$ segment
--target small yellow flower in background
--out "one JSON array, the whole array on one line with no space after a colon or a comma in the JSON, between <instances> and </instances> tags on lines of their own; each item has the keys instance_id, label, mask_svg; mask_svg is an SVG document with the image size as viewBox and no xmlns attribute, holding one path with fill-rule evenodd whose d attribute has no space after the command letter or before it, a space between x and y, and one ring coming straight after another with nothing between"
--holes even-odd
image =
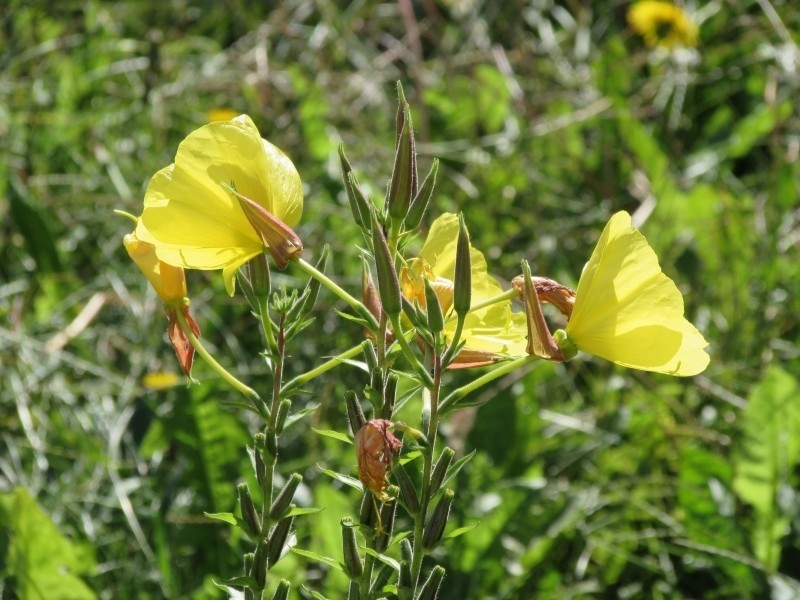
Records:
<instances>
[{"instance_id":1,"label":"small yellow flower in background","mask_svg":"<svg viewBox=\"0 0 800 600\"><path fill-rule=\"evenodd\" d=\"M421 307L425 307L424 278L428 279L434 288L445 315L452 305L459 220L457 215L445 212L433 223L422 249L417 257L401 270L401 283L403 294L412 304L415 298ZM512 313L510 299L468 314L461 339L466 342L465 347L457 357L452 368L489 364L507 356L520 356L525 354L526 342L526 321L524 313ZM481 252L471 246L472 306L503 293L499 283L488 274L486 260ZM444 332L446 341L451 341L457 321L452 317L446 322Z\"/></svg>"},{"instance_id":2,"label":"small yellow flower in background","mask_svg":"<svg viewBox=\"0 0 800 600\"><path fill-rule=\"evenodd\" d=\"M152 244L139 240L135 232L124 237L123 244L131 258L145 275L163 302L168 316L168 336L185 374L190 378L195 350L179 324L177 312L181 313L195 337L200 337L200 328L189 311L184 269L163 262L156 256L156 248Z\"/></svg>"},{"instance_id":3,"label":"small yellow flower in background","mask_svg":"<svg viewBox=\"0 0 800 600\"><path fill-rule=\"evenodd\" d=\"M166 263L191 269L210 270L222 269L227 291L233 296L236 270L267 246L281 267L302 249L302 244L291 229L300 219L303 207L303 193L299 174L291 161L281 150L262 138L249 116L242 115L232 120L210 123L193 132L180 144L174 163L156 173L147 188L142 216L135 232L138 239L155 245L158 258Z\"/></svg>"},{"instance_id":4,"label":"small yellow flower in background","mask_svg":"<svg viewBox=\"0 0 800 600\"><path fill-rule=\"evenodd\" d=\"M682 8L670 2L651 0L645 0L633 4L628 11L627 19L632 28L644 38L646 44L651 47L663 47L669 49L679 47L693 47L697 45L698 39L698 28Z\"/></svg>"},{"instance_id":5,"label":"small yellow flower in background","mask_svg":"<svg viewBox=\"0 0 800 600\"><path fill-rule=\"evenodd\" d=\"M694 376L706 369L710 359L704 349L708 344L701 334L684 316L683 298L673 281L662 272L656 255L642 234L632 226L630 215L623 211L615 214L607 224L589 261L581 274L571 315L566 328L566 345L573 344L579 349L626 367L678 376ZM558 345L566 350L563 339Z\"/></svg>"},{"instance_id":6,"label":"small yellow flower in background","mask_svg":"<svg viewBox=\"0 0 800 600\"><path fill-rule=\"evenodd\" d=\"M238 116L239 112L233 110L228 108L223 108L217 107L206 112L206 119L208 122L227 121L231 120Z\"/></svg>"},{"instance_id":7,"label":"small yellow flower in background","mask_svg":"<svg viewBox=\"0 0 800 600\"><path fill-rule=\"evenodd\" d=\"M160 390L169 388L178 385L181 381L178 375L173 372L168 372L158 371L156 372L147 373L142 379L142 384L147 388L153 390Z\"/></svg>"}]
</instances>

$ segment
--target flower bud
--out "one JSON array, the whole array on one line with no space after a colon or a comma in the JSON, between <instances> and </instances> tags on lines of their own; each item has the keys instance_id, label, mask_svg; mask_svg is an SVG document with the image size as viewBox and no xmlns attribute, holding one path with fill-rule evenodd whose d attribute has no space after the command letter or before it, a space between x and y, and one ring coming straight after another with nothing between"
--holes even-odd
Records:
<instances>
[{"instance_id":1,"label":"flower bud","mask_svg":"<svg viewBox=\"0 0 800 600\"><path fill-rule=\"evenodd\" d=\"M376 576L370 589L370 597L374 597L378 598L383 597L382 590L390 581L396 572L393 566L385 563L378 571Z\"/></svg>"},{"instance_id":2,"label":"flower bud","mask_svg":"<svg viewBox=\"0 0 800 600\"><path fill-rule=\"evenodd\" d=\"M242 515L242 519L246 525L248 534L255 539L260 535L261 527L258 516L251 497L247 483L242 483L237 486L240 510Z\"/></svg>"},{"instance_id":3,"label":"flower bud","mask_svg":"<svg viewBox=\"0 0 800 600\"><path fill-rule=\"evenodd\" d=\"M427 321L429 329L436 333L443 331L444 327L444 319L438 297L430 281L426 278L424 280L426 304L427 308Z\"/></svg>"},{"instance_id":4,"label":"flower bud","mask_svg":"<svg viewBox=\"0 0 800 600\"><path fill-rule=\"evenodd\" d=\"M400 498L410 514L417 514L420 507L417 492L415 487L407 472L402 465L399 464L392 470L400 490Z\"/></svg>"},{"instance_id":5,"label":"flower bud","mask_svg":"<svg viewBox=\"0 0 800 600\"><path fill-rule=\"evenodd\" d=\"M402 222L408 212L412 199L416 194L417 178L413 126L411 121L410 108L407 102L401 100L398 110L398 127L402 123L397 142L393 171L387 199L387 203L389 215L398 222Z\"/></svg>"},{"instance_id":6,"label":"flower bud","mask_svg":"<svg viewBox=\"0 0 800 600\"><path fill-rule=\"evenodd\" d=\"M384 552L387 548L392 535L396 512L397 503L393 501L382 504L380 512L380 520L381 528L375 540L375 550L378 552ZM399 490L394 486L388 490L390 496L395 497Z\"/></svg>"},{"instance_id":7,"label":"flower bud","mask_svg":"<svg viewBox=\"0 0 800 600\"><path fill-rule=\"evenodd\" d=\"M390 420L394 412L397 388L399 381L399 375L394 372L390 372L386 379L386 383L383 392L383 404L381 410L381 417Z\"/></svg>"},{"instance_id":8,"label":"flower bud","mask_svg":"<svg viewBox=\"0 0 800 600\"><path fill-rule=\"evenodd\" d=\"M344 186L346 191L352 215L356 223L364 230L369 230L370 226L370 203L363 192L348 160L345 155L343 142L339 146L339 152L341 168Z\"/></svg>"},{"instance_id":9,"label":"flower bud","mask_svg":"<svg viewBox=\"0 0 800 600\"><path fill-rule=\"evenodd\" d=\"M195 349L186 333L180 325L177 314L179 310L190 330L196 338L200 338L200 328L192 316L189 311L188 299L185 299L185 304L182 306L169 306L167 310L168 314L168 336L184 373L187 377L191 378L191 372L195 353Z\"/></svg>"},{"instance_id":10,"label":"flower bud","mask_svg":"<svg viewBox=\"0 0 800 600\"><path fill-rule=\"evenodd\" d=\"M289 517L278 522L273 529L267 544L267 558L269 567L272 567L281 557L285 544L290 532L295 517Z\"/></svg>"},{"instance_id":11,"label":"flower bud","mask_svg":"<svg viewBox=\"0 0 800 600\"><path fill-rule=\"evenodd\" d=\"M434 159L430 170L412 203L406 216L404 223L405 229L410 231L418 227L432 198L438 172L438 167L439 163L438 159Z\"/></svg>"},{"instance_id":12,"label":"flower bud","mask_svg":"<svg viewBox=\"0 0 800 600\"><path fill-rule=\"evenodd\" d=\"M423 547L427 550L433 549L440 540L444 532L449 516L450 509L454 498L454 490L446 489L436 506L431 517L425 527L423 538Z\"/></svg>"},{"instance_id":13,"label":"flower bud","mask_svg":"<svg viewBox=\"0 0 800 600\"><path fill-rule=\"evenodd\" d=\"M285 514L289 507L296 491L303 478L300 474L294 472L288 480L274 501L270 509L269 517L272 521L279 519Z\"/></svg>"},{"instance_id":14,"label":"flower bud","mask_svg":"<svg viewBox=\"0 0 800 600\"><path fill-rule=\"evenodd\" d=\"M442 451L431 476L430 485L430 495L431 497L438 492L446 475L448 469L454 456L454 452L450 447L445 447Z\"/></svg>"},{"instance_id":15,"label":"flower bud","mask_svg":"<svg viewBox=\"0 0 800 600\"><path fill-rule=\"evenodd\" d=\"M392 423L383 419L373 419L366 422L364 426L356 433L354 443L357 456L359 478L383 503L389 499L384 490L387 488L386 473L394 458L399 455L402 443L388 430Z\"/></svg>"},{"instance_id":16,"label":"flower bud","mask_svg":"<svg viewBox=\"0 0 800 600\"><path fill-rule=\"evenodd\" d=\"M472 279L471 265L470 242L469 234L464 221L463 214L459 214L459 233L457 241L454 282L454 295L453 304L456 314L463 318L467 315L471 307Z\"/></svg>"},{"instance_id":17,"label":"flower bud","mask_svg":"<svg viewBox=\"0 0 800 600\"><path fill-rule=\"evenodd\" d=\"M374 316L376 320L380 320L382 307L380 298L371 274L367 261L362 257L362 302L370 312Z\"/></svg>"},{"instance_id":18,"label":"flower bud","mask_svg":"<svg viewBox=\"0 0 800 600\"><path fill-rule=\"evenodd\" d=\"M271 290L270 271L267 257L262 252L248 261L247 265L250 285L253 293L257 298L264 298L268 296Z\"/></svg>"},{"instance_id":19,"label":"flower bud","mask_svg":"<svg viewBox=\"0 0 800 600\"><path fill-rule=\"evenodd\" d=\"M365 340L361 345L365 362L370 373L378 369L378 360L374 345L371 340Z\"/></svg>"},{"instance_id":20,"label":"flower bud","mask_svg":"<svg viewBox=\"0 0 800 600\"><path fill-rule=\"evenodd\" d=\"M280 435L282 432L287 418L292 405L291 399L286 399L282 400L279 406L276 421L276 435Z\"/></svg>"},{"instance_id":21,"label":"flower bud","mask_svg":"<svg viewBox=\"0 0 800 600\"><path fill-rule=\"evenodd\" d=\"M432 570L428 578L425 582L415 600L436 600L438 592L445 574L445 569L437 564Z\"/></svg>"},{"instance_id":22,"label":"flower bud","mask_svg":"<svg viewBox=\"0 0 800 600\"><path fill-rule=\"evenodd\" d=\"M363 571L363 562L358 550L355 531L353 522L350 517L346 517L341 520L341 525L343 549L343 562L345 569L345 573L352 579L360 577Z\"/></svg>"},{"instance_id":23,"label":"flower bud","mask_svg":"<svg viewBox=\"0 0 800 600\"><path fill-rule=\"evenodd\" d=\"M370 490L366 490L362 497L359 514L359 521L360 525L373 529L376 525L377 517L376 509L374 499Z\"/></svg>"},{"instance_id":24,"label":"flower bud","mask_svg":"<svg viewBox=\"0 0 800 600\"><path fill-rule=\"evenodd\" d=\"M266 438L266 450L269 455L273 457L277 457L278 453L278 448L277 435L273 432L267 431Z\"/></svg>"},{"instance_id":25,"label":"flower bud","mask_svg":"<svg viewBox=\"0 0 800 600\"><path fill-rule=\"evenodd\" d=\"M272 600L288 600L291 587L291 583L287 580L284 579L280 581L272 598Z\"/></svg>"},{"instance_id":26,"label":"flower bud","mask_svg":"<svg viewBox=\"0 0 800 600\"><path fill-rule=\"evenodd\" d=\"M266 439L264 433L257 433L254 437L254 469L259 485L263 488L266 477L266 464L264 463L263 454L265 447Z\"/></svg>"},{"instance_id":27,"label":"flower bud","mask_svg":"<svg viewBox=\"0 0 800 600\"><path fill-rule=\"evenodd\" d=\"M372 233L373 247L378 276L378 288L383 311L391 317L398 316L402 308L400 286L392 255L381 227L373 214L372 225Z\"/></svg>"},{"instance_id":28,"label":"flower bud","mask_svg":"<svg viewBox=\"0 0 800 600\"><path fill-rule=\"evenodd\" d=\"M250 576L254 578L259 588L263 589L266 584L266 576L268 568L268 544L266 540L262 539L258 542L254 555L253 553L253 562L250 571Z\"/></svg>"},{"instance_id":29,"label":"flower bud","mask_svg":"<svg viewBox=\"0 0 800 600\"><path fill-rule=\"evenodd\" d=\"M523 292L528 332L528 341L527 350L528 354L561 363L565 358L551 336L550 332L544 317L538 295L532 281L528 262L522 259L523 281Z\"/></svg>"},{"instance_id":30,"label":"flower bud","mask_svg":"<svg viewBox=\"0 0 800 600\"><path fill-rule=\"evenodd\" d=\"M557 330L553 336L554 341L557 345L562 354L565 361L570 360L576 356L578 352L578 348L572 341L564 330Z\"/></svg>"},{"instance_id":31,"label":"flower bud","mask_svg":"<svg viewBox=\"0 0 800 600\"><path fill-rule=\"evenodd\" d=\"M354 436L359 432L366 422L366 418L364 414L357 394L351 390L347 390L345 393L345 401L348 419Z\"/></svg>"},{"instance_id":32,"label":"flower bud","mask_svg":"<svg viewBox=\"0 0 800 600\"><path fill-rule=\"evenodd\" d=\"M299 257L303 249L302 241L292 229L259 204L233 191L246 217L275 261L277 266L281 270L285 269L290 260Z\"/></svg>"}]
</instances>

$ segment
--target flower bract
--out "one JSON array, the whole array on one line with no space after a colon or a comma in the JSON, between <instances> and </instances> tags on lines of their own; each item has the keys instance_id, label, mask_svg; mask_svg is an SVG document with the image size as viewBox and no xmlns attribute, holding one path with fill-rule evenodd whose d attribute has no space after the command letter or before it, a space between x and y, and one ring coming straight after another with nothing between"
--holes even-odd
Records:
<instances>
[{"instance_id":1,"label":"flower bract","mask_svg":"<svg viewBox=\"0 0 800 600\"><path fill-rule=\"evenodd\" d=\"M457 214L443 213L433 224L421 251L401 272L401 283L404 296L412 302L416 299L421 306L425 308L425 293L422 278L427 278L433 286L445 315L452 307L459 220ZM512 313L510 299L470 313L466 317L462 339L466 344L453 366L464 365L465 359L470 367L488 363L508 355L520 356L525 354L526 342L526 322L524 313ZM488 274L486 261L482 253L470 246L472 281L472 304L477 305L483 301L504 293L499 283ZM449 318L445 325L444 333L446 340L450 341L454 334L456 318Z\"/></svg>"},{"instance_id":2,"label":"flower bract","mask_svg":"<svg viewBox=\"0 0 800 600\"><path fill-rule=\"evenodd\" d=\"M625 212L618 212L608 222L589 261L584 268L578 284L573 310L566 329L567 337L577 348L626 367L680 376L689 376L702 372L709 363L709 357L704 349L708 344L701 334L684 316L683 298L673 281L662 272L655 253L641 233L631 225L631 216Z\"/></svg>"},{"instance_id":3,"label":"flower bract","mask_svg":"<svg viewBox=\"0 0 800 600\"><path fill-rule=\"evenodd\" d=\"M300 221L303 205L302 183L293 163L281 150L262 138L252 120L245 114L230 120L210 123L193 132L180 144L174 163L156 173L151 180L144 199L144 210L135 233L139 239L154 244L159 259L170 264L187 268L206 270L222 269L227 291L233 295L236 270L248 260L263 251L265 241L243 210L241 198L253 201L288 228Z\"/></svg>"}]
</instances>

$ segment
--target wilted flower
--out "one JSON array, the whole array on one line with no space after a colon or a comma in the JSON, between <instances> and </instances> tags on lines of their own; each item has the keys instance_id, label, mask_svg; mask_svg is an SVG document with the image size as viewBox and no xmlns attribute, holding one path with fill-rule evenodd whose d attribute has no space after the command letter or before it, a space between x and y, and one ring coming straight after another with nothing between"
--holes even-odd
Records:
<instances>
[{"instance_id":1,"label":"wilted flower","mask_svg":"<svg viewBox=\"0 0 800 600\"><path fill-rule=\"evenodd\" d=\"M708 344L701 334L684 316L683 298L673 281L662 272L656 255L642 234L631 225L631 216L625 212L618 212L608 222L589 261L583 269L575 296L574 306L565 331L556 332L554 338L566 359L579 349L626 367L678 376L690 376L702 372L710 361L704 349ZM547 340L539 346L547 348ZM532 303L538 305L538 297Z\"/></svg>"},{"instance_id":2,"label":"wilted flower","mask_svg":"<svg viewBox=\"0 0 800 600\"><path fill-rule=\"evenodd\" d=\"M399 454L402 444L388 429L392 425L390 421L382 419L373 419L366 422L355 435L354 441L357 457L359 478L382 502L389 499L385 491L388 486L386 479L386 473L392 462Z\"/></svg>"},{"instance_id":3,"label":"wilted flower","mask_svg":"<svg viewBox=\"0 0 800 600\"><path fill-rule=\"evenodd\" d=\"M632 28L644 38L646 44L651 47L673 48L678 47L693 47L697 45L698 31L697 27L682 8L670 2L653 0L646 0L633 4L629 10L627 18Z\"/></svg>"},{"instance_id":4,"label":"wilted flower","mask_svg":"<svg viewBox=\"0 0 800 600\"><path fill-rule=\"evenodd\" d=\"M299 221L303 206L302 184L294 165L281 150L261 138L256 126L246 114L231 120L210 123L193 132L180 144L174 163L156 173L150 182L145 196L143 213L136 232L138 239L155 245L159 259L166 263L187 268L206 270L222 269L227 291L233 295L236 269L267 247L281 268L302 250L302 244L290 228Z\"/></svg>"},{"instance_id":5,"label":"wilted flower","mask_svg":"<svg viewBox=\"0 0 800 600\"><path fill-rule=\"evenodd\" d=\"M412 303L416 300L422 308L426 306L424 286L424 278L432 284L445 316L452 307L453 299L457 242L459 231L459 220L457 214L443 213L433 224L421 251L417 257L409 261L407 267L402 268L400 276L403 295ZM469 313L466 318L461 340L465 342L465 348L458 355L452 367L485 365L509 355L517 356L525 354L526 323L524 313L512 313L510 299ZM488 274L486 261L482 253L470 246L471 260L472 286L471 302L473 306L503 293L499 283ZM455 330L456 320L452 318L446 322L444 330L445 340L451 341Z\"/></svg>"},{"instance_id":6,"label":"wilted flower","mask_svg":"<svg viewBox=\"0 0 800 600\"><path fill-rule=\"evenodd\" d=\"M184 270L166 263L158 259L155 248L152 244L140 241L134 233L124 236L123 243L129 255L148 279L163 302L168 316L168 336L185 374L190 378L195 350L179 323L177 312L181 313L195 337L200 337L200 329L190 313L189 308Z\"/></svg>"}]
</instances>

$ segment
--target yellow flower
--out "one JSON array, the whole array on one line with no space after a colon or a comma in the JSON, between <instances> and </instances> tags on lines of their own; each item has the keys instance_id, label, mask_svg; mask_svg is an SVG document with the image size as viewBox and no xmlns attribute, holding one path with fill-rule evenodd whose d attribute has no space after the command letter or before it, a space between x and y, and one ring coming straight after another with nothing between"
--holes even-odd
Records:
<instances>
[{"instance_id":1,"label":"yellow flower","mask_svg":"<svg viewBox=\"0 0 800 600\"><path fill-rule=\"evenodd\" d=\"M294 165L282 151L262 138L252 120L245 114L231 120L210 123L191 133L178 147L175 163L154 174L146 191L143 213L136 231L138 239L155 245L158 258L166 263L187 268L206 270L222 269L227 291L233 295L236 270L268 245L273 257L278 250L283 263L303 248L290 228L300 220L303 206L302 184Z\"/></svg>"},{"instance_id":2,"label":"yellow flower","mask_svg":"<svg viewBox=\"0 0 800 600\"><path fill-rule=\"evenodd\" d=\"M646 44L651 47L661 46L666 48L683 47L693 47L697 45L698 31L697 27L682 8L670 2L651 0L644 0L633 5L629 10L627 18L632 28L644 38Z\"/></svg>"},{"instance_id":3,"label":"yellow flower","mask_svg":"<svg viewBox=\"0 0 800 600\"><path fill-rule=\"evenodd\" d=\"M206 112L206 119L208 122L225 121L231 120L238 116L238 112L228 108L221 108L213 108Z\"/></svg>"},{"instance_id":4,"label":"yellow flower","mask_svg":"<svg viewBox=\"0 0 800 600\"><path fill-rule=\"evenodd\" d=\"M458 215L447 212L436 219L417 258L410 260L408 266L401 270L401 285L404 296L413 303L415 298L421 306L425 306L424 284L422 278L428 279L433 286L445 314L452 306L456 252L459 229ZM467 343L453 366L475 366L498 360L507 355L520 356L525 354L526 342L526 322L524 313L512 313L510 299L468 314L461 339ZM503 290L495 279L488 274L486 261L482 253L471 246L472 296L472 305L502 294ZM451 317L445 324L445 339L450 341L454 334L456 319Z\"/></svg>"},{"instance_id":5,"label":"yellow flower","mask_svg":"<svg viewBox=\"0 0 800 600\"><path fill-rule=\"evenodd\" d=\"M642 234L631 225L631 216L625 212L618 212L608 222L589 261L581 274L571 315L566 328L567 339L579 349L626 367L680 376L690 376L702 372L710 362L704 349L708 344L701 334L684 316L683 298L672 280L662 272L656 255Z\"/></svg>"}]
</instances>

